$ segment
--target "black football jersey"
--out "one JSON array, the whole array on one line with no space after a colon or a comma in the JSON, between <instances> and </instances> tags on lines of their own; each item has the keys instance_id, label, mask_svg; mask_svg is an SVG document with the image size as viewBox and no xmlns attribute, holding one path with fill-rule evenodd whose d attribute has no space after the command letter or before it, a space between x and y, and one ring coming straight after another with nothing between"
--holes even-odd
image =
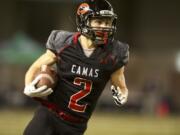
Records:
<instances>
[{"instance_id":1,"label":"black football jersey","mask_svg":"<svg viewBox=\"0 0 180 135\"><path fill-rule=\"evenodd\" d=\"M46 45L46 48L54 52L57 56L58 60L57 64L58 76L59 77L57 85L54 89L54 91L48 98L49 101L54 103L63 110L75 116L83 118L88 120L92 113L96 105L97 101L110 77L113 72L125 65L128 61L129 49L128 45L115 40L113 42L106 45L98 46L91 55L92 56L88 57L84 53L78 38L81 35L78 33L74 33L63 31L52 31L51 35L50 35Z\"/></svg>"}]
</instances>

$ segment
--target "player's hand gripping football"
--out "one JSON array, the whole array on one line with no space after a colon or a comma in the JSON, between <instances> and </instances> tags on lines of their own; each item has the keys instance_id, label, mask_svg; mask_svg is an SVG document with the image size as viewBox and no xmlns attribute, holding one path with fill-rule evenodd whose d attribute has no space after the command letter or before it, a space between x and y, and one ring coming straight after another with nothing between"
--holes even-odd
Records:
<instances>
[{"instance_id":1,"label":"player's hand gripping football","mask_svg":"<svg viewBox=\"0 0 180 135\"><path fill-rule=\"evenodd\" d=\"M36 85L40 80L41 79L41 75L38 75L29 85L25 86L24 93L26 95L30 97L45 97L49 95L53 92L52 88L49 88L45 85L42 86L37 88Z\"/></svg>"},{"instance_id":2,"label":"player's hand gripping football","mask_svg":"<svg viewBox=\"0 0 180 135\"><path fill-rule=\"evenodd\" d=\"M114 101L116 105L120 106L126 103L127 101L128 95L128 91L127 91L124 93L122 93L121 89L119 87L115 87L113 84L111 87L111 89Z\"/></svg>"}]
</instances>

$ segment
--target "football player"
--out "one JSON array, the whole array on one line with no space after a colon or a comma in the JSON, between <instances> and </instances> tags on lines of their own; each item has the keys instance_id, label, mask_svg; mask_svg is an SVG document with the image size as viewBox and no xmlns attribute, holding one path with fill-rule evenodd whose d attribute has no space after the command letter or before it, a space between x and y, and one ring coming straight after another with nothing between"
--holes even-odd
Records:
<instances>
[{"instance_id":1,"label":"football player","mask_svg":"<svg viewBox=\"0 0 180 135\"><path fill-rule=\"evenodd\" d=\"M115 103L120 106L127 102L128 90L126 86L124 74L124 66L128 63L129 49L128 45L119 41L114 39L114 35L116 30L116 25L117 15L115 14L111 5L107 0L86 0L78 6L76 20L78 32L71 32L54 30L50 35L46 45L47 51L38 59L34 62L25 75L25 85L24 94L38 101L42 104L37 110L33 118L28 125L24 132L24 135L83 135L87 127L87 123L92 114L92 113L95 108L97 101L109 79L112 84L111 89ZM42 65L54 65L55 63L57 67L58 80L55 89L49 88L45 85L38 88L35 86L40 78L35 76L40 69Z\"/></svg>"}]
</instances>

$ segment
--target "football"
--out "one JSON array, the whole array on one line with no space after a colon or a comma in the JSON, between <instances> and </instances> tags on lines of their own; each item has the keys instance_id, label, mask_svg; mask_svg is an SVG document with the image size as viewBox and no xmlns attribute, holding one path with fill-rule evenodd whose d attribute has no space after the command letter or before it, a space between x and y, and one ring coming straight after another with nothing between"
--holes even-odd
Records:
<instances>
[{"instance_id":1,"label":"football","mask_svg":"<svg viewBox=\"0 0 180 135\"><path fill-rule=\"evenodd\" d=\"M37 88L42 86L45 85L49 88L54 88L56 84L57 80L57 73L55 69L50 66L44 65L43 64L39 73L36 75L40 77L40 80L39 81L36 85Z\"/></svg>"}]
</instances>

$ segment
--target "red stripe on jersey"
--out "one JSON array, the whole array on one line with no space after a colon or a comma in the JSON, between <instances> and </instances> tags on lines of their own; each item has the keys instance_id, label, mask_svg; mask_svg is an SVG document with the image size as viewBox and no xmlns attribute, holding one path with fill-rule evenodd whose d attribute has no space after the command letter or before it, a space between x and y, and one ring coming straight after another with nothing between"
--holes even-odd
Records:
<instances>
[{"instance_id":1,"label":"red stripe on jersey","mask_svg":"<svg viewBox=\"0 0 180 135\"><path fill-rule=\"evenodd\" d=\"M73 37L73 43L76 45L78 43L78 39L81 34L79 33L81 32L78 32L74 34Z\"/></svg>"}]
</instances>

